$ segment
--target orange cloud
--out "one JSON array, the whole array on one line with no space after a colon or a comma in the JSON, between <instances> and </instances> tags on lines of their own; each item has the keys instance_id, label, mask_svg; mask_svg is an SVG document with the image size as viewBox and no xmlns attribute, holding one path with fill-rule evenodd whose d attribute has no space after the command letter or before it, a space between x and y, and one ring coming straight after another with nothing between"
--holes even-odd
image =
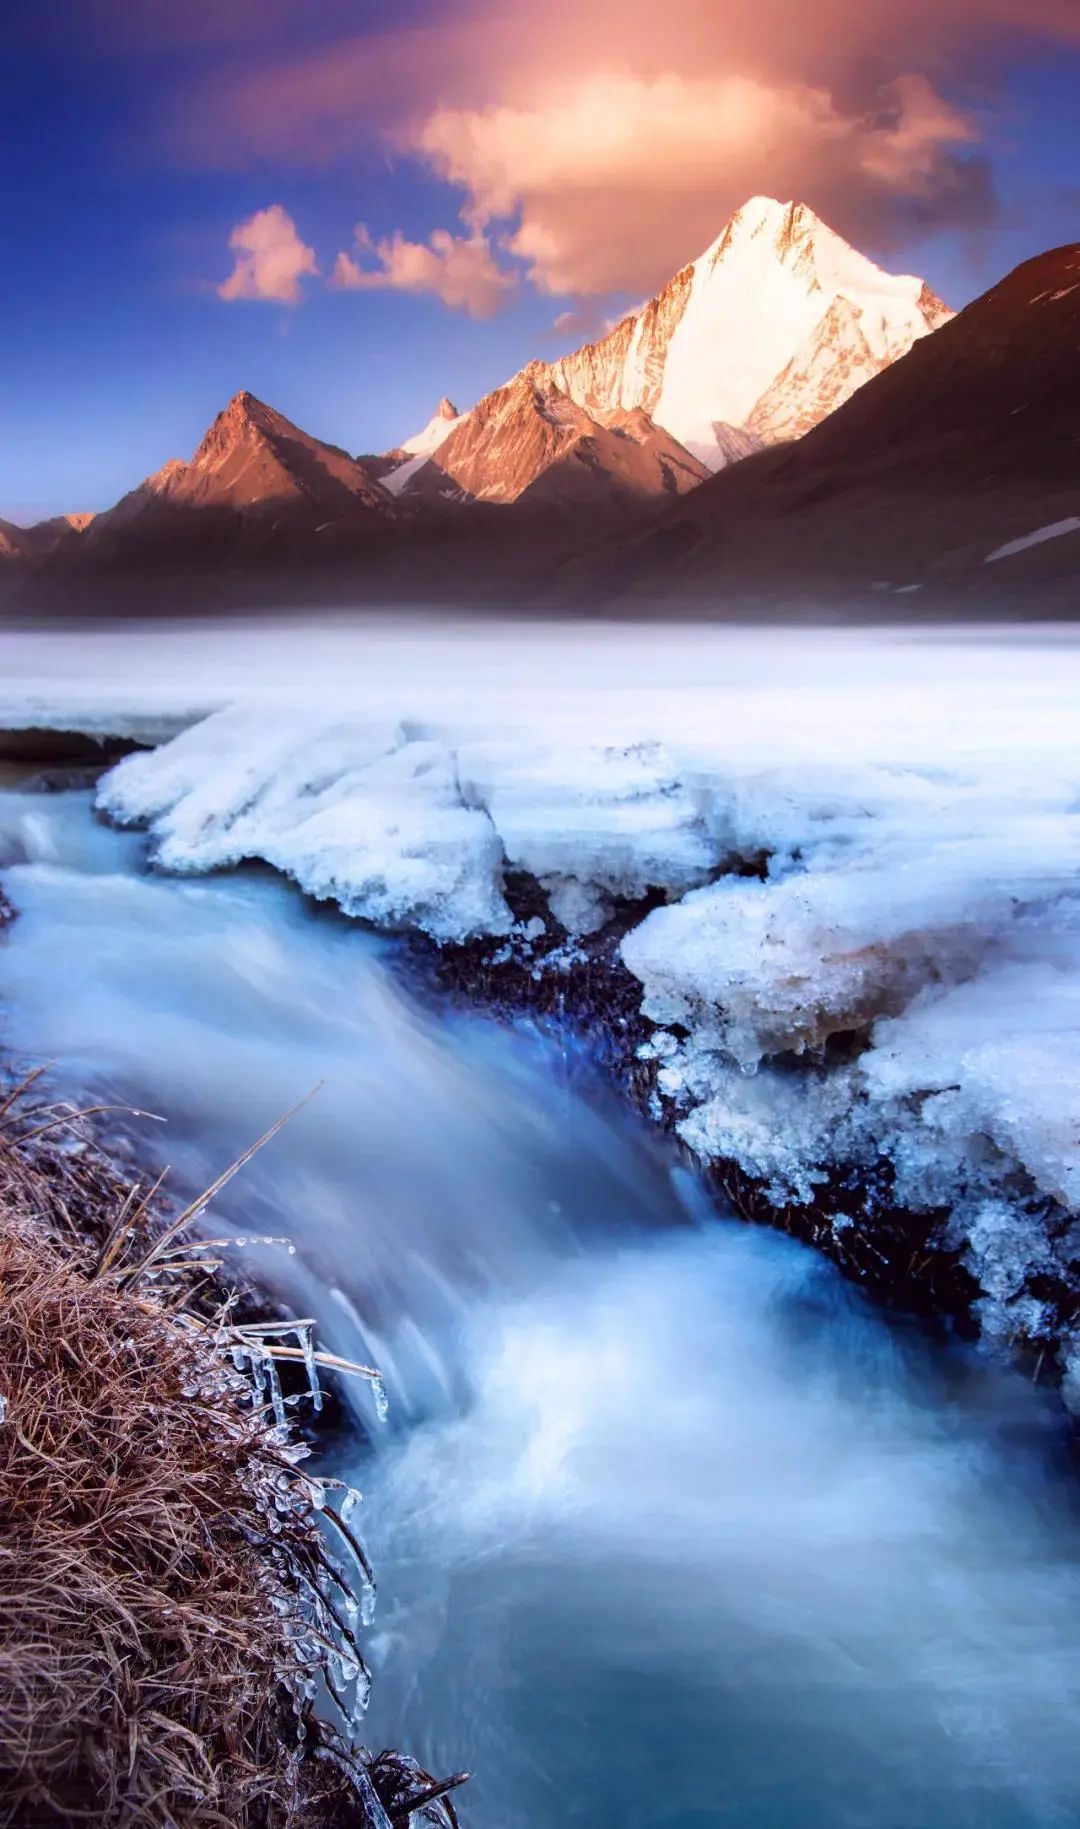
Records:
<instances>
[{"instance_id":1,"label":"orange cloud","mask_svg":"<svg viewBox=\"0 0 1080 1829\"><path fill-rule=\"evenodd\" d=\"M355 230L359 251L376 259L377 266L363 266L347 252L339 252L331 277L331 285L348 290L390 289L433 294L453 309L462 309L478 320L494 316L518 282L516 273L498 266L486 237L479 233L460 238L438 229L426 244L409 241L399 232L375 243L363 224Z\"/></svg>"},{"instance_id":2,"label":"orange cloud","mask_svg":"<svg viewBox=\"0 0 1080 1829\"><path fill-rule=\"evenodd\" d=\"M1080 9L1075 0L905 0L902 7L879 0L680 0L666 0L660 17L652 0L472 0L428 0L426 12L416 3L408 27L348 35L316 49L287 53L281 33L253 31L246 58L224 64L195 96L185 94L172 131L189 155L215 164L286 158L307 164L326 163L392 133L411 133L438 108L534 107L560 88L603 76L751 77L771 86L790 83L827 88L843 109L872 106L881 85L908 71L938 82L976 67L981 79L1010 53L1009 34L1080 42ZM310 11L310 0L293 0L298 18Z\"/></svg>"},{"instance_id":3,"label":"orange cloud","mask_svg":"<svg viewBox=\"0 0 1080 1829\"><path fill-rule=\"evenodd\" d=\"M295 306L301 298L300 281L305 277L317 275L319 271L314 251L301 241L293 220L280 204L273 204L237 224L229 236L229 246L237 254L233 271L217 289L220 297L228 301L260 300Z\"/></svg>"},{"instance_id":4,"label":"orange cloud","mask_svg":"<svg viewBox=\"0 0 1080 1829\"><path fill-rule=\"evenodd\" d=\"M439 108L416 132L415 147L440 175L465 191L464 218L477 232L504 218L515 223L506 246L524 262L537 288L552 294L598 295L620 290L648 292L713 239L727 211L761 186L764 169L769 191L819 200L841 192L886 191L914 199L933 198L953 148L970 146L976 136L972 124L919 77L906 77L887 89L875 114L841 109L825 87L732 76L708 78L669 74L649 79L626 75L568 80L531 107Z\"/></svg>"},{"instance_id":5,"label":"orange cloud","mask_svg":"<svg viewBox=\"0 0 1080 1829\"><path fill-rule=\"evenodd\" d=\"M917 225L986 223L996 211L991 171L978 146L993 99L992 76L1017 36L1080 42L1080 0L813 0L666 0L660 14L653 0L431 0L415 0L407 27L347 37L297 56L267 51L225 71L183 113L186 153L214 164L292 161L322 165L379 152L419 160L457 188L467 235L450 238L473 265L487 312L507 289L489 252L492 239L523 261L536 286L554 294L645 293L708 244L731 209L756 192L804 198L846 234L883 252ZM374 268L346 254L338 282L444 292L451 284L448 248L394 239ZM965 81L978 73L977 106Z\"/></svg>"}]
</instances>

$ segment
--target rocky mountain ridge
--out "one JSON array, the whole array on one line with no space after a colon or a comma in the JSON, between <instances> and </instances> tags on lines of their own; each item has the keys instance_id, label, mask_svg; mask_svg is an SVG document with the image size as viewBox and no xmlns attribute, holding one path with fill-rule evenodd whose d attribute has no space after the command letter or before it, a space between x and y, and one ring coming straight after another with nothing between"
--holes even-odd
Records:
<instances>
[{"instance_id":1,"label":"rocky mountain ridge","mask_svg":"<svg viewBox=\"0 0 1080 1829\"><path fill-rule=\"evenodd\" d=\"M596 420L549 380L542 364L533 364L483 400L471 413L461 417L402 492L406 500L542 505L569 510L610 510L622 503L683 494L703 481L709 472L641 410L611 414L605 424Z\"/></svg>"},{"instance_id":2,"label":"rocky mountain ridge","mask_svg":"<svg viewBox=\"0 0 1080 1829\"><path fill-rule=\"evenodd\" d=\"M962 588L987 601L1008 588L1052 592L1065 610L1080 614L1080 242L1030 259L863 387L803 438L757 455L718 476L635 536L605 545L573 564L577 590L589 595L690 596L710 600L734 594L797 597L853 588L883 606L898 598L911 611L925 594Z\"/></svg>"},{"instance_id":3,"label":"rocky mountain ridge","mask_svg":"<svg viewBox=\"0 0 1080 1829\"><path fill-rule=\"evenodd\" d=\"M762 445L802 434L952 314L920 278L890 275L853 249L804 204L757 197L735 212L716 241L640 311L618 324L609 337L550 364L553 379L591 412L640 406L714 471L731 461L730 432Z\"/></svg>"},{"instance_id":4,"label":"rocky mountain ridge","mask_svg":"<svg viewBox=\"0 0 1080 1829\"><path fill-rule=\"evenodd\" d=\"M1037 257L875 374L892 306L871 327L866 306L835 290L810 335L753 406L747 423L710 421L715 448L732 460L716 475L643 406L612 404L611 377L590 346L577 373L537 360L464 414L445 398L422 433L381 458L359 458L306 433L249 393L239 393L213 422L190 461L172 459L103 515L58 517L30 529L0 522L0 566L9 588L50 598L63 588L168 590L202 568L208 603L219 588L310 600L311 577L342 599L623 602L629 598L762 605L856 598L878 613L896 596L908 615L959 584L985 601L1029 584L1080 614L1074 580L1080 572L1080 243ZM688 314L696 280L690 268L672 291L611 334L623 375L642 319ZM762 256L775 280L776 254L820 275L825 254L817 237L808 251L805 216L797 210ZM638 338L636 360L659 404L669 387L672 363L657 364ZM750 369L734 377L744 406L760 379ZM718 248L718 260L749 233L737 223ZM827 418L807 428L804 414L833 403ZM567 388L590 386L592 410Z\"/></svg>"},{"instance_id":5,"label":"rocky mountain ridge","mask_svg":"<svg viewBox=\"0 0 1080 1829\"><path fill-rule=\"evenodd\" d=\"M920 278L890 275L857 252L805 205L758 196L735 212L713 244L637 311L626 316L605 337L553 361L532 361L472 410L490 419L492 401L524 376L537 388L558 390L603 427L636 410L713 472L768 445L803 435L926 334L949 320L951 312ZM432 494L422 470L448 436L446 419L436 415L426 429L401 445L402 461L385 479L394 493ZM498 477L492 473L481 492L488 499L502 499ZM455 429L471 416L458 416Z\"/></svg>"}]
</instances>

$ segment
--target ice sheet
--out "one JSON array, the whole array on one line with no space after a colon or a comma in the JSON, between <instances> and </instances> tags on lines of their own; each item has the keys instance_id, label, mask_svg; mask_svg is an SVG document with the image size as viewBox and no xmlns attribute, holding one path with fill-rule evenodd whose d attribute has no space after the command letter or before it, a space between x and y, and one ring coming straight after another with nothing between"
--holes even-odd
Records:
<instances>
[{"instance_id":1,"label":"ice sheet","mask_svg":"<svg viewBox=\"0 0 1080 1829\"><path fill-rule=\"evenodd\" d=\"M113 819L147 826L161 867L195 872L258 857L380 927L420 927L441 944L510 931L506 876L527 871L546 892L551 923L583 935L604 924L616 899L667 898L628 932L622 953L659 1028L660 1099L701 1155L736 1161L777 1201L810 1200L837 1166L858 1174L886 1162L905 1206L943 1211L982 1286L988 1334L1037 1337L1048 1316L1032 1286L1074 1276L1072 1219L1080 1199L1080 646L1067 631L883 633L642 627L330 624L113 636L106 656L80 635L65 649L26 637L10 656L0 721L154 720L223 707L156 751L124 760L103 783L100 805Z\"/></svg>"}]
</instances>

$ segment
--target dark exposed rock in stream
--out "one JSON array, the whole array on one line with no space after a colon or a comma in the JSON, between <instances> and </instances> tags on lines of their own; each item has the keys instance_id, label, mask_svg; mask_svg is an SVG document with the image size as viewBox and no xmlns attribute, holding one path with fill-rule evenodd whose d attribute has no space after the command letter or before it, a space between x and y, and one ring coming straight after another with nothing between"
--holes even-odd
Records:
<instances>
[{"instance_id":1,"label":"dark exposed rock in stream","mask_svg":"<svg viewBox=\"0 0 1080 1829\"><path fill-rule=\"evenodd\" d=\"M0 729L0 762L60 770L71 769L91 769L98 772L145 746L130 738L105 735L98 736L73 730L29 726ZM62 785L71 785L65 779Z\"/></svg>"},{"instance_id":2,"label":"dark exposed rock in stream","mask_svg":"<svg viewBox=\"0 0 1080 1829\"><path fill-rule=\"evenodd\" d=\"M509 1026L530 1023L569 1049L587 1071L598 1071L640 1112L675 1137L679 1109L657 1086L660 1061L648 1045L657 1028L642 1012L642 987L621 958L621 939L667 898L659 889L638 901L617 903L608 922L596 933L571 939L553 923L546 895L534 879L515 873L504 886L519 928L511 938L439 945L413 934L404 943L403 957L414 990L416 976L434 998L485 1009ZM702 1161L686 1150L721 1206L748 1223L781 1231L821 1252L881 1306L974 1339L980 1331L975 1306L983 1292L966 1262L962 1244L950 1242L947 1207L913 1210L895 1196L893 1168L884 1158L869 1172L862 1164L824 1174L812 1200L777 1200L775 1192L729 1157ZM1056 1332L1065 1336L1078 1314L1077 1286L1068 1277L1044 1275L1030 1291L1055 1317ZM796 1071L813 1072L858 1049L861 1037L852 1034L810 1054L797 1064ZM1015 1349L1035 1377L1054 1375L1053 1358L1039 1342L1015 1341ZM529 923L545 925L543 934L526 936Z\"/></svg>"}]
</instances>

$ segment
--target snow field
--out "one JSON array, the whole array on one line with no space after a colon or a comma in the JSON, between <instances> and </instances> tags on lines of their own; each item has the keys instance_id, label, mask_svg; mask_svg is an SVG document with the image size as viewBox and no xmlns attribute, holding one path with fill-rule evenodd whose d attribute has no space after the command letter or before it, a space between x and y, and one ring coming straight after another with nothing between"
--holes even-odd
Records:
<instances>
[{"instance_id":1,"label":"snow field","mask_svg":"<svg viewBox=\"0 0 1080 1829\"><path fill-rule=\"evenodd\" d=\"M602 928L614 901L660 890L668 898L627 933L622 952L654 1024L659 1097L683 1136L703 1157L734 1160L779 1202L810 1200L834 1171L890 1175L899 1205L947 1214L947 1232L980 1281L987 1336L1070 1344L1047 1284L1074 1284L1080 1170L1080 646L1059 632L857 635L789 630L503 628L329 631L314 624L299 633L217 631L154 679L140 704L125 687L125 719L173 715L187 689L194 719L213 676L223 706L156 750L127 758L102 781L99 804L113 820L145 826L157 865L190 873L262 858L310 891L383 928L420 928L442 944L488 935L526 947L503 893L508 871L528 872L546 892L552 922L578 937ZM6 692L70 725L109 729L108 682L92 683L75 657L48 682L26 654Z\"/></svg>"}]
</instances>

